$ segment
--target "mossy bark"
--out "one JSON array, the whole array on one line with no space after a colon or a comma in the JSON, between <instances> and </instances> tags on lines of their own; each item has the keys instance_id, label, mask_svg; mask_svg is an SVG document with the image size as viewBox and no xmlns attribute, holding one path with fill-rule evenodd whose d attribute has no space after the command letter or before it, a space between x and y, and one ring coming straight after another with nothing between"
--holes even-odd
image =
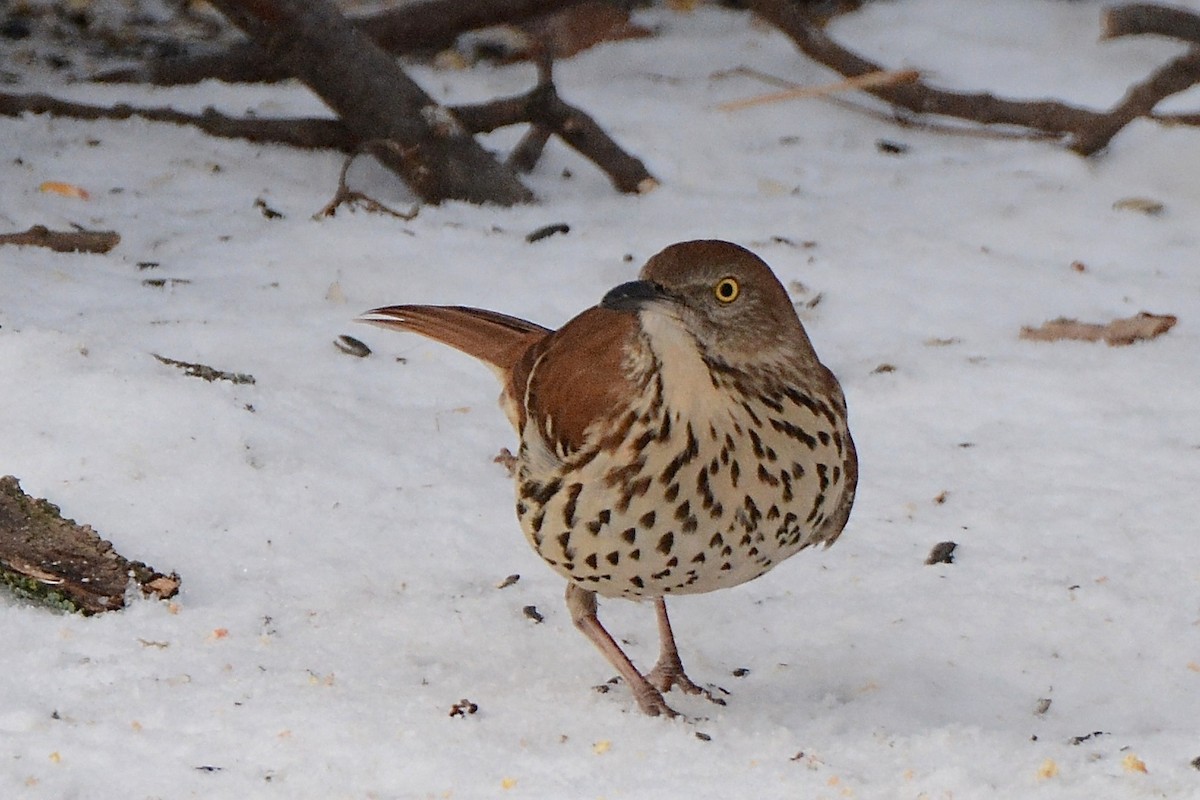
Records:
<instances>
[{"instance_id":1,"label":"mossy bark","mask_svg":"<svg viewBox=\"0 0 1200 800\"><path fill-rule=\"evenodd\" d=\"M30 497L21 489L17 477L0 477L0 579L20 595L66 611L93 614L122 608L131 582L147 595L169 598L178 592L180 580L177 574L164 575L141 562L131 561L116 553L111 543L103 539L90 527L62 517L59 507L44 499Z\"/></svg>"}]
</instances>

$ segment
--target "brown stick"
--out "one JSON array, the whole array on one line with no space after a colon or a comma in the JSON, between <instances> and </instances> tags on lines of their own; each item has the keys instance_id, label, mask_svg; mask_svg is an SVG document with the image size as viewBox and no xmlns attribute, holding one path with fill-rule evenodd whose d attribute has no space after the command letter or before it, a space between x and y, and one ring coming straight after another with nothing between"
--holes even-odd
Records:
<instances>
[{"instance_id":1,"label":"brown stick","mask_svg":"<svg viewBox=\"0 0 1200 800\"><path fill-rule=\"evenodd\" d=\"M237 138L257 143L280 144L309 149L332 149L351 153L357 146L358 138L339 120L324 118L266 119L259 118L241 119L227 116L209 107L199 114L192 114L165 107L140 108L122 104L110 107L64 101L42 94L14 94L0 93L0 115L13 116L29 113L88 120L123 120L135 117L155 121L195 127L210 135L222 138Z\"/></svg>"},{"instance_id":2,"label":"brown stick","mask_svg":"<svg viewBox=\"0 0 1200 800\"><path fill-rule=\"evenodd\" d=\"M1200 81L1200 60L1186 53L1162 68L1144 82L1132 88L1123 100L1110 113L1098 112L1050 100L1015 101L984 93L966 93L937 89L920 81L894 86L868 87L865 91L897 107L919 114L938 114L986 124L1010 124L1063 136L1071 148L1082 155L1091 155L1102 149L1121 128L1133 119L1146 114L1162 99ZM747 6L790 37L806 55L849 78L856 77L885 69L834 42L798 5L788 0L747 0Z\"/></svg>"},{"instance_id":3,"label":"brown stick","mask_svg":"<svg viewBox=\"0 0 1200 800\"><path fill-rule=\"evenodd\" d=\"M1134 3L1104 10L1102 17L1102 39L1110 39L1130 35L1161 35L1200 45L1200 15L1180 8L1144 3Z\"/></svg>"},{"instance_id":4,"label":"brown stick","mask_svg":"<svg viewBox=\"0 0 1200 800\"><path fill-rule=\"evenodd\" d=\"M120 235L113 231L90 231L86 230L66 231L53 231L41 225L35 225L22 232L0 234L0 245L35 246L45 247L58 252L75 252L106 253L113 249L120 241Z\"/></svg>"},{"instance_id":5,"label":"brown stick","mask_svg":"<svg viewBox=\"0 0 1200 800\"><path fill-rule=\"evenodd\" d=\"M561 10L584 0L426 0L366 17L351 19L351 24L389 53L400 54L448 47L463 32L504 23L512 23ZM228 82L274 82L292 77L285 66L271 61L256 42L242 42L216 53L160 59L134 67L107 71L96 75L92 80L104 82L147 82L157 85L189 84L212 78Z\"/></svg>"},{"instance_id":6,"label":"brown stick","mask_svg":"<svg viewBox=\"0 0 1200 800\"><path fill-rule=\"evenodd\" d=\"M1176 93L1183 91L1200 82L1200 47L1195 47L1162 67L1144 81L1131 87L1121 101L1113 109L1094 124L1076 133L1071 149L1082 155L1091 155L1104 148L1121 129L1139 117L1148 116L1162 99Z\"/></svg>"},{"instance_id":7,"label":"brown stick","mask_svg":"<svg viewBox=\"0 0 1200 800\"><path fill-rule=\"evenodd\" d=\"M395 145L375 153L382 164L402 178L419 197L430 203L452 200L507 205L532 201L535 197L520 181L515 171L498 162L474 140L449 111L436 102L402 71L393 58L340 15L329 0L211 0L211 4L265 49L271 61L285 66L327 103L360 141L385 140Z\"/></svg>"},{"instance_id":8,"label":"brown stick","mask_svg":"<svg viewBox=\"0 0 1200 800\"><path fill-rule=\"evenodd\" d=\"M533 127L514 151L509 163L514 169L531 170L542 150L533 147L543 135L557 134L604 172L619 190L625 192L644 192L657 186L657 182L640 160L624 151L591 117L561 99L552 84L543 84L524 94L473 105L448 107L467 132L480 134L511 125L530 123ZM111 108L64 101L40 94L26 95L0 93L0 115L15 116L25 113L46 113L57 116L89 120L108 119L121 120L133 117L196 127L213 136L310 148L334 149L350 155L362 149L358 136L339 120L312 118L282 119L241 119L229 117L210 108L197 115L166 108L138 108L122 104Z\"/></svg>"}]
</instances>

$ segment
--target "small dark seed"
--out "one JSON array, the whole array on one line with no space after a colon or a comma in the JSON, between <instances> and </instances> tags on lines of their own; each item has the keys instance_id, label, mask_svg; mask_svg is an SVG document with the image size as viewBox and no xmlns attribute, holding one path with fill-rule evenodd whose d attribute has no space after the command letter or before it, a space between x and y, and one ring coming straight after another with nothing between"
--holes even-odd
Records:
<instances>
[{"instance_id":1,"label":"small dark seed","mask_svg":"<svg viewBox=\"0 0 1200 800\"><path fill-rule=\"evenodd\" d=\"M372 352L366 344L354 337L347 335L340 335L334 342L335 346L342 352L356 357L363 358L369 356Z\"/></svg>"},{"instance_id":2,"label":"small dark seed","mask_svg":"<svg viewBox=\"0 0 1200 800\"><path fill-rule=\"evenodd\" d=\"M544 617L540 613L534 605L528 605L522 608L524 616L534 621L534 623L541 623L544 621Z\"/></svg>"}]
</instances>

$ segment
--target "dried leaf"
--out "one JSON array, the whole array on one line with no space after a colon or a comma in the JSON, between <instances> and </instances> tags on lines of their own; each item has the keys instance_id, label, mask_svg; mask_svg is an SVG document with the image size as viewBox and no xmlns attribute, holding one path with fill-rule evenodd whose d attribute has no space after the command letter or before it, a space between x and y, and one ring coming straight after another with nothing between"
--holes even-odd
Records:
<instances>
[{"instance_id":1,"label":"dried leaf","mask_svg":"<svg viewBox=\"0 0 1200 800\"><path fill-rule=\"evenodd\" d=\"M1114 320L1106 324L1080 322L1076 320L1061 317L1047 322L1037 328L1025 326L1021 329L1020 338L1035 341L1077 340L1082 341L1104 341L1111 346L1129 345L1137 341L1153 339L1169 331L1177 322L1177 316L1152 314L1147 312L1140 312L1132 317Z\"/></svg>"},{"instance_id":2,"label":"dried leaf","mask_svg":"<svg viewBox=\"0 0 1200 800\"><path fill-rule=\"evenodd\" d=\"M39 185L39 191L46 193L52 193L67 197L71 197L84 200L90 199L90 194L83 188L73 184L57 181L46 181Z\"/></svg>"}]
</instances>

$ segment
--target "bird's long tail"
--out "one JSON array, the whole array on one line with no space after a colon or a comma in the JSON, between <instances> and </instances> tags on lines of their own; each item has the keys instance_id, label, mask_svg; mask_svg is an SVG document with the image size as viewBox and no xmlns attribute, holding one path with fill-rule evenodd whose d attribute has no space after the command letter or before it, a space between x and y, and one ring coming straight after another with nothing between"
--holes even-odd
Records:
<instances>
[{"instance_id":1,"label":"bird's long tail","mask_svg":"<svg viewBox=\"0 0 1200 800\"><path fill-rule=\"evenodd\" d=\"M546 336L549 330L532 322L487 310L457 306L398 305L373 309L357 319L385 328L414 332L438 341L476 358L488 365L500 377L502 384L507 381L515 365L532 345Z\"/></svg>"}]
</instances>

